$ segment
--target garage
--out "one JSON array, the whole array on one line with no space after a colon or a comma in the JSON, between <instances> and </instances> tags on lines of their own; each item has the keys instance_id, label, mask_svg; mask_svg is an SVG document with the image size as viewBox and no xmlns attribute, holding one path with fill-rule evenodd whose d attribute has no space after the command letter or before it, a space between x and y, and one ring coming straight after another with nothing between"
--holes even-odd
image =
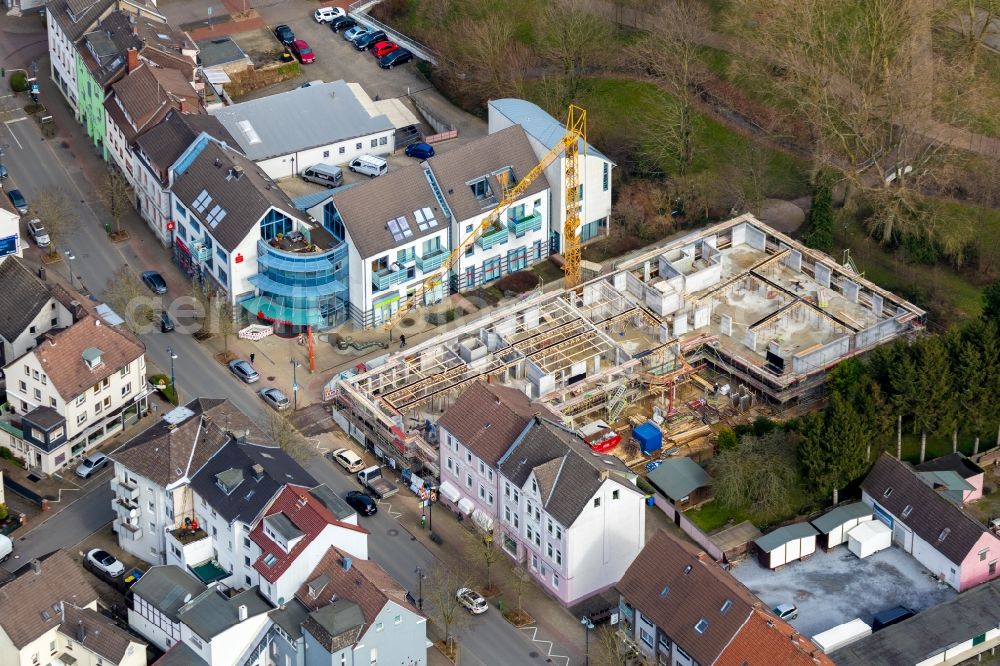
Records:
<instances>
[{"instance_id":1,"label":"garage","mask_svg":"<svg viewBox=\"0 0 1000 666\"><path fill-rule=\"evenodd\" d=\"M791 562L808 557L815 552L818 532L810 523L799 523L779 528L761 537L755 541L758 551L758 560L762 566L771 569L775 569Z\"/></svg>"}]
</instances>

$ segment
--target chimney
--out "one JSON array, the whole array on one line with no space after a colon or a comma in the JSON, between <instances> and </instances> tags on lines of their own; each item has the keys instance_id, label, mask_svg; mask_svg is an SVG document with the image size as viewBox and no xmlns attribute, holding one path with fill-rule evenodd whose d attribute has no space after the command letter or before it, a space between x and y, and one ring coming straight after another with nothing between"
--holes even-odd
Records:
<instances>
[{"instance_id":1,"label":"chimney","mask_svg":"<svg viewBox=\"0 0 1000 666\"><path fill-rule=\"evenodd\" d=\"M345 556L342 560L342 567L345 572L350 571L352 564L352 558Z\"/></svg>"},{"instance_id":2,"label":"chimney","mask_svg":"<svg viewBox=\"0 0 1000 666\"><path fill-rule=\"evenodd\" d=\"M127 57L128 73L133 72L139 65L138 57L138 53L137 49L133 47L127 50Z\"/></svg>"},{"instance_id":3,"label":"chimney","mask_svg":"<svg viewBox=\"0 0 1000 666\"><path fill-rule=\"evenodd\" d=\"M36 575L41 575L41 562L37 559L32 559L30 563L30 567L32 572Z\"/></svg>"},{"instance_id":4,"label":"chimney","mask_svg":"<svg viewBox=\"0 0 1000 666\"><path fill-rule=\"evenodd\" d=\"M599 477L602 482L607 480L609 476L609 471L606 469L603 469L599 470Z\"/></svg>"},{"instance_id":5,"label":"chimney","mask_svg":"<svg viewBox=\"0 0 1000 666\"><path fill-rule=\"evenodd\" d=\"M218 158L217 157L214 161L214 166L217 168L221 167L221 160Z\"/></svg>"},{"instance_id":6,"label":"chimney","mask_svg":"<svg viewBox=\"0 0 1000 666\"><path fill-rule=\"evenodd\" d=\"M55 347L56 343L55 336L49 333L45 333L45 338L49 343L51 347Z\"/></svg>"},{"instance_id":7,"label":"chimney","mask_svg":"<svg viewBox=\"0 0 1000 666\"><path fill-rule=\"evenodd\" d=\"M238 608L238 613L239 621L244 621L248 618L248 613L247 606L242 603Z\"/></svg>"},{"instance_id":8,"label":"chimney","mask_svg":"<svg viewBox=\"0 0 1000 666\"><path fill-rule=\"evenodd\" d=\"M251 470L252 476L255 481L261 481L264 475L264 468L259 463L251 466Z\"/></svg>"},{"instance_id":9,"label":"chimney","mask_svg":"<svg viewBox=\"0 0 1000 666\"><path fill-rule=\"evenodd\" d=\"M187 111L187 102L185 98L181 97L179 101L179 111L183 113Z\"/></svg>"},{"instance_id":10,"label":"chimney","mask_svg":"<svg viewBox=\"0 0 1000 666\"><path fill-rule=\"evenodd\" d=\"M76 639L78 643L85 643L87 635L87 631L84 625L82 620L79 620L76 628L75 635Z\"/></svg>"}]
</instances>

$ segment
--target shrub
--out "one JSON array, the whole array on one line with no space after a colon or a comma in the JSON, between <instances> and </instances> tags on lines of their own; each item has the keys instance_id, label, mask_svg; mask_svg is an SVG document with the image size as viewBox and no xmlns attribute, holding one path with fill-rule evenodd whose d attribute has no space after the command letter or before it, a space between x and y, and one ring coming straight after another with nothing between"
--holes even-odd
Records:
<instances>
[{"instance_id":1,"label":"shrub","mask_svg":"<svg viewBox=\"0 0 1000 666\"><path fill-rule=\"evenodd\" d=\"M737 447L739 442L739 438L734 430L725 426L720 431L718 435L718 445L720 450L727 449L733 449Z\"/></svg>"},{"instance_id":2,"label":"shrub","mask_svg":"<svg viewBox=\"0 0 1000 666\"><path fill-rule=\"evenodd\" d=\"M0 521L6 520L9 516L9 511L5 503L0 503Z\"/></svg>"},{"instance_id":3,"label":"shrub","mask_svg":"<svg viewBox=\"0 0 1000 666\"><path fill-rule=\"evenodd\" d=\"M0 446L0 458L5 460L12 461L16 460L15 456L10 449L6 447Z\"/></svg>"},{"instance_id":4,"label":"shrub","mask_svg":"<svg viewBox=\"0 0 1000 666\"><path fill-rule=\"evenodd\" d=\"M30 86L27 80L26 72L17 72L11 75L10 82L11 89L15 92L25 92L29 90Z\"/></svg>"},{"instance_id":5,"label":"shrub","mask_svg":"<svg viewBox=\"0 0 1000 666\"><path fill-rule=\"evenodd\" d=\"M641 476L637 478L636 485L644 494L649 495L655 494L656 490L645 478Z\"/></svg>"}]
</instances>

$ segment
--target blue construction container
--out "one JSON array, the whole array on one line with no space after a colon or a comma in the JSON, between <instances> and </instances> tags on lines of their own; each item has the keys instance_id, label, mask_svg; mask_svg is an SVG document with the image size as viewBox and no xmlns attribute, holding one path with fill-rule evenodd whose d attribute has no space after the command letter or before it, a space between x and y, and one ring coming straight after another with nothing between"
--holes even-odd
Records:
<instances>
[{"instance_id":1,"label":"blue construction container","mask_svg":"<svg viewBox=\"0 0 1000 666\"><path fill-rule=\"evenodd\" d=\"M637 427L633 428L632 435L634 439L638 442L639 447L643 454L649 455L662 448L662 433L653 421L648 421Z\"/></svg>"}]
</instances>

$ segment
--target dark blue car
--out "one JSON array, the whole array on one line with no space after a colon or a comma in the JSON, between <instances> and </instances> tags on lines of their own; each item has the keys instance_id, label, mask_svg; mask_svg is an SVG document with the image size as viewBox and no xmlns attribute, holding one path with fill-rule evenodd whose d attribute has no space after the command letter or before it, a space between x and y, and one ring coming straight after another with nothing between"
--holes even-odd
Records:
<instances>
[{"instance_id":1,"label":"dark blue car","mask_svg":"<svg viewBox=\"0 0 1000 666\"><path fill-rule=\"evenodd\" d=\"M419 142L408 145L404 151L406 156L422 159L427 159L435 155L435 149L430 145L425 143Z\"/></svg>"}]
</instances>

